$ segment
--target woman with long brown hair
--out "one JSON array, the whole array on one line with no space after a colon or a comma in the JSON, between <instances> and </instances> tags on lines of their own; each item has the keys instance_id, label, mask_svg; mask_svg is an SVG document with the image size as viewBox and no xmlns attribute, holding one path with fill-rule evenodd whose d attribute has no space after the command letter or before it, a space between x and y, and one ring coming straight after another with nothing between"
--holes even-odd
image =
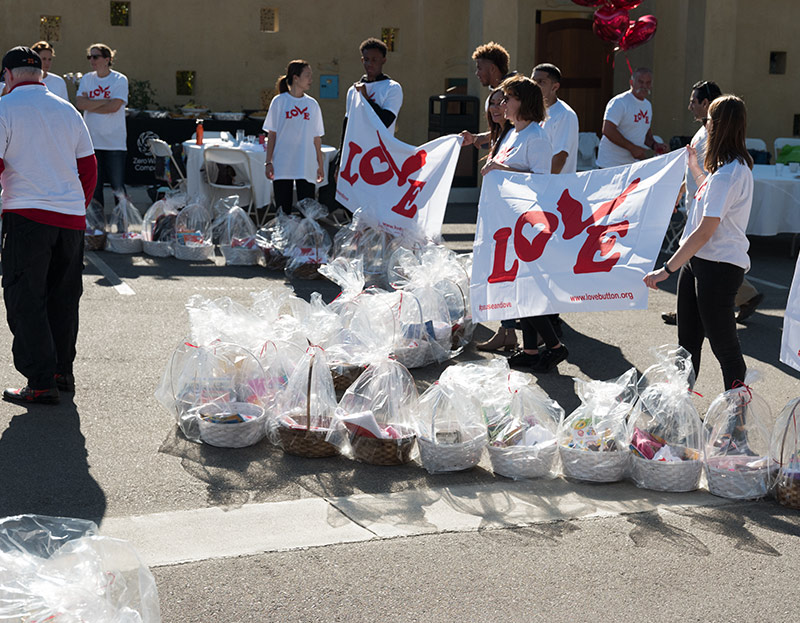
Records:
<instances>
[{"instance_id":1,"label":"woman with long brown hair","mask_svg":"<svg viewBox=\"0 0 800 623\"><path fill-rule=\"evenodd\" d=\"M689 213L686 227L677 250L661 268L644 276L645 285L654 289L674 272L679 271L677 316L679 344L691 354L695 373L699 372L703 340L707 337L722 370L725 391L744 379L746 368L736 330L734 303L737 291L750 265L748 253L749 243L745 234L749 218L753 195L752 159L746 148L746 106L736 95L723 95L711 103L706 124L708 140L704 164L705 172L698 162L696 150L687 145L689 170L698 186Z\"/></svg>"}]
</instances>

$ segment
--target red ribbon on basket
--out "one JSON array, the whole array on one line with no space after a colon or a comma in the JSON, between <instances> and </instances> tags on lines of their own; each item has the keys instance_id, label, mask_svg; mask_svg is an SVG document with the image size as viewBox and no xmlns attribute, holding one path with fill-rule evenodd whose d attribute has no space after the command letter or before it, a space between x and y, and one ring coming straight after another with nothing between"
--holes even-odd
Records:
<instances>
[{"instance_id":1,"label":"red ribbon on basket","mask_svg":"<svg viewBox=\"0 0 800 623\"><path fill-rule=\"evenodd\" d=\"M752 400L752 393L751 388L742 382L736 379L732 385L731 389L744 388L748 395L748 400L743 404L745 405L749 404Z\"/></svg>"}]
</instances>

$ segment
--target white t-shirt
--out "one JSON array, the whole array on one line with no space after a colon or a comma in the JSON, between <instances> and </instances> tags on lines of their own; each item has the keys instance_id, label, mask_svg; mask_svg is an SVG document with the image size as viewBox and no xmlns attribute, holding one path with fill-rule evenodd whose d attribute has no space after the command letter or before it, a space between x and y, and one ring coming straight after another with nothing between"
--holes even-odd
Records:
<instances>
[{"instance_id":1,"label":"white t-shirt","mask_svg":"<svg viewBox=\"0 0 800 623\"><path fill-rule=\"evenodd\" d=\"M706 175L707 173L704 167L704 163L707 140L707 131L704 124L701 126L693 137L690 143L697 151L697 156L698 162ZM689 169L687 160L686 173L686 188L687 206L691 203L698 188L693 176Z\"/></svg>"},{"instance_id":2,"label":"white t-shirt","mask_svg":"<svg viewBox=\"0 0 800 623\"><path fill-rule=\"evenodd\" d=\"M681 239L681 243L698 228L703 216L720 218L719 225L710 239L695 255L701 259L729 263L749 270L750 262L748 254L749 242L745 234L749 219L753 193L753 175L748 166L737 161L733 161L724 165L704 180L695 195L695 199L689 212L687 224Z\"/></svg>"},{"instance_id":3,"label":"white t-shirt","mask_svg":"<svg viewBox=\"0 0 800 623\"><path fill-rule=\"evenodd\" d=\"M536 122L532 122L521 131L513 129L505 136L493 160L519 171L543 174L549 174L551 169L552 153L551 143L545 131Z\"/></svg>"},{"instance_id":4,"label":"white t-shirt","mask_svg":"<svg viewBox=\"0 0 800 623\"><path fill-rule=\"evenodd\" d=\"M571 107L561 100L557 99L555 103L547 109L548 118L541 124L551 141L553 156L563 151L567 153L567 159L560 173L575 173L577 169L579 130L579 124L577 115Z\"/></svg>"},{"instance_id":5,"label":"white t-shirt","mask_svg":"<svg viewBox=\"0 0 800 623\"><path fill-rule=\"evenodd\" d=\"M107 114L84 111L84 119L89 130L96 150L127 150L126 137L125 108L123 104L116 112ZM94 71L83 76L77 90L78 96L86 92L90 100L102 99L106 100L121 99L126 105L128 100L128 81L124 74L111 70L108 76L100 79Z\"/></svg>"},{"instance_id":6,"label":"white t-shirt","mask_svg":"<svg viewBox=\"0 0 800 623\"><path fill-rule=\"evenodd\" d=\"M395 133L397 117L403 102L403 93L401 85L397 82L387 77L386 79L378 80L371 82L362 82L366 86L367 98L379 107L390 111L395 115L395 119L388 128L391 133ZM355 97L362 97L353 84L348 90L347 95L345 116L348 117Z\"/></svg>"},{"instance_id":7,"label":"white t-shirt","mask_svg":"<svg viewBox=\"0 0 800 623\"><path fill-rule=\"evenodd\" d=\"M60 97L66 101L69 101L67 89L64 79L60 76L49 72L48 74L43 80L44 83L51 92Z\"/></svg>"},{"instance_id":8,"label":"white t-shirt","mask_svg":"<svg viewBox=\"0 0 800 623\"><path fill-rule=\"evenodd\" d=\"M2 189L3 209L14 210L37 209L77 216L85 215L85 195L77 172L77 159L94 154L88 130L80 114L72 105L53 94L43 84L20 85L0 100L0 158L4 160L5 168L0 178Z\"/></svg>"},{"instance_id":9,"label":"white t-shirt","mask_svg":"<svg viewBox=\"0 0 800 623\"><path fill-rule=\"evenodd\" d=\"M312 184L316 182L318 165L317 154L314 144L314 138L324 136L323 118L319 104L315 99L307 95L297 98L286 92L275 96L271 102L263 127L266 132L276 132L276 142L272 157L275 180L293 179L304 179Z\"/></svg>"},{"instance_id":10,"label":"white t-shirt","mask_svg":"<svg viewBox=\"0 0 800 623\"><path fill-rule=\"evenodd\" d=\"M640 100L635 97L632 92L628 91L611 99L605 108L604 119L614 123L622 135L629 141L636 145L646 149L645 140L647 133L651 126L652 116L652 106L648 99ZM597 165L602 168L606 168L634 163L636 160L628 150L612 143L606 136L602 136L598 150Z\"/></svg>"}]
</instances>

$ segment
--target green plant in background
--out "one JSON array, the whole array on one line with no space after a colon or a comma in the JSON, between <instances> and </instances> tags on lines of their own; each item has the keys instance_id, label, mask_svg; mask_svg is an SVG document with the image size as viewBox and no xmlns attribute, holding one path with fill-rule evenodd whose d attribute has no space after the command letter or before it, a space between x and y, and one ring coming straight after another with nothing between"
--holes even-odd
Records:
<instances>
[{"instance_id":1,"label":"green plant in background","mask_svg":"<svg viewBox=\"0 0 800 623\"><path fill-rule=\"evenodd\" d=\"M160 109L159 105L155 100L155 92L149 80L142 80L131 79L129 82L128 108L133 108L147 110Z\"/></svg>"},{"instance_id":2,"label":"green plant in background","mask_svg":"<svg viewBox=\"0 0 800 623\"><path fill-rule=\"evenodd\" d=\"M181 71L176 71L176 95L187 95L189 96L194 95L194 88L196 77L195 71L190 71L185 70Z\"/></svg>"}]
</instances>

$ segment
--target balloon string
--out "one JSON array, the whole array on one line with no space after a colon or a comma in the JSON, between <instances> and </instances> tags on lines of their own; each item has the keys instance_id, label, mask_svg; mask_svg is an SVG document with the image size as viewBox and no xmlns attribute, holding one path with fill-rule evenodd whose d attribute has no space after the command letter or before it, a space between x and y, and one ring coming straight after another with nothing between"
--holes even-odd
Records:
<instances>
[{"instance_id":1,"label":"balloon string","mask_svg":"<svg viewBox=\"0 0 800 623\"><path fill-rule=\"evenodd\" d=\"M629 60L627 56L628 55L625 55L625 59L631 76L633 75L633 71Z\"/></svg>"}]
</instances>

